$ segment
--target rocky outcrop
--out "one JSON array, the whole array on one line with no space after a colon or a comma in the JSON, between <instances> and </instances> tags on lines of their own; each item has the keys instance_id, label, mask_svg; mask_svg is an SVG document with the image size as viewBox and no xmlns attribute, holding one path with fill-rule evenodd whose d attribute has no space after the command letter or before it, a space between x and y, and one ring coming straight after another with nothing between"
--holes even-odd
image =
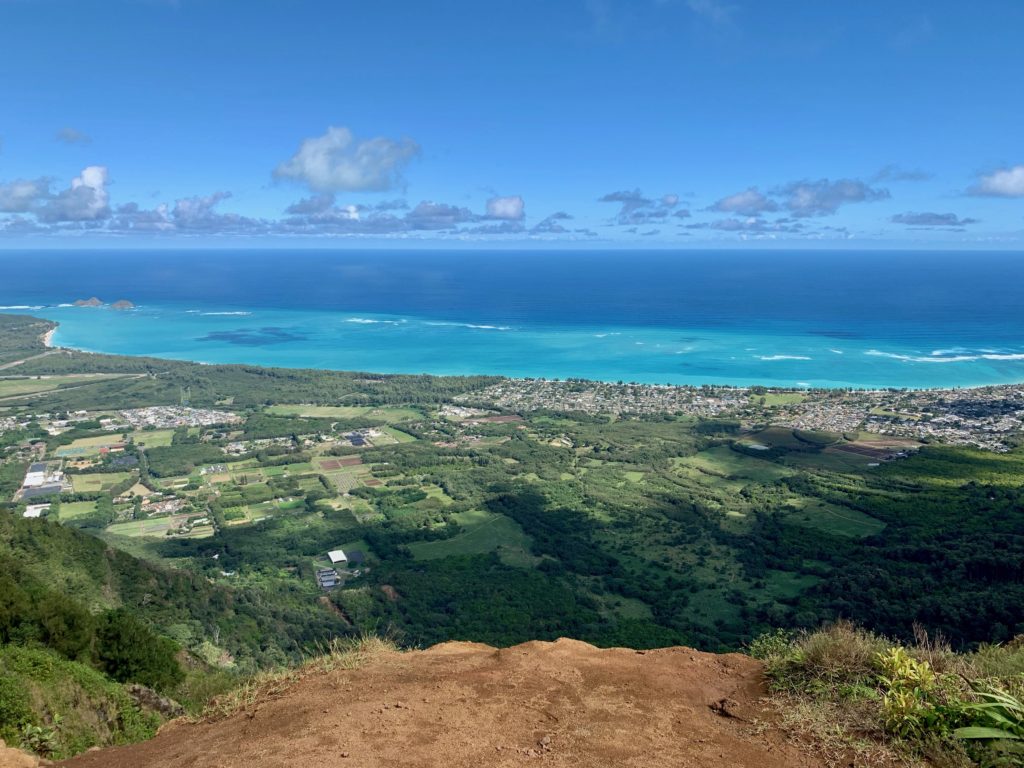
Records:
<instances>
[{"instance_id":1,"label":"rocky outcrop","mask_svg":"<svg viewBox=\"0 0 1024 768\"><path fill-rule=\"evenodd\" d=\"M88 299L79 299L73 302L73 305L77 307L97 307L102 306L103 302L97 297L92 297Z\"/></svg>"}]
</instances>

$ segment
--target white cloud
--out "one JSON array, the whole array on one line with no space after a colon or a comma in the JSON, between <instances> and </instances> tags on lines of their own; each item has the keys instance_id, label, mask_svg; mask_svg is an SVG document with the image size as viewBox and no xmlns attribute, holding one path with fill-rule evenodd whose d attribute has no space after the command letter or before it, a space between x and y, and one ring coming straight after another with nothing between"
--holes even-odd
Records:
<instances>
[{"instance_id":1,"label":"white cloud","mask_svg":"<svg viewBox=\"0 0 1024 768\"><path fill-rule=\"evenodd\" d=\"M72 180L70 188L47 200L36 212L39 219L46 222L74 222L95 221L109 217L109 194L106 188L108 177L107 167L102 166L89 166L84 169L79 176Z\"/></svg>"},{"instance_id":2,"label":"white cloud","mask_svg":"<svg viewBox=\"0 0 1024 768\"><path fill-rule=\"evenodd\" d=\"M491 197L486 204L486 218L513 221L518 221L523 219L525 214L524 205L524 201L521 196Z\"/></svg>"},{"instance_id":3,"label":"white cloud","mask_svg":"<svg viewBox=\"0 0 1024 768\"><path fill-rule=\"evenodd\" d=\"M977 184L968 191L972 194L982 196L1015 197L1024 197L1024 165L1019 165L1007 168L998 169L990 174L982 175L979 179Z\"/></svg>"},{"instance_id":4,"label":"white cloud","mask_svg":"<svg viewBox=\"0 0 1024 768\"><path fill-rule=\"evenodd\" d=\"M40 200L48 196L50 180L45 178L39 178L34 180L20 179L5 183L0 183L0 212L9 213L23 213L32 211Z\"/></svg>"},{"instance_id":5,"label":"white cloud","mask_svg":"<svg viewBox=\"0 0 1024 768\"><path fill-rule=\"evenodd\" d=\"M755 187L751 187L743 191L721 199L711 206L711 210L722 212L739 214L745 216L756 216L762 213L776 211L778 207L776 203L769 199Z\"/></svg>"},{"instance_id":6,"label":"white cloud","mask_svg":"<svg viewBox=\"0 0 1024 768\"><path fill-rule=\"evenodd\" d=\"M397 140L381 137L363 140L356 139L348 128L331 126L323 136L305 139L293 157L279 165L273 173L276 178L303 182L316 192L355 191L383 191L400 185L402 172L411 159L419 153L420 147L409 138Z\"/></svg>"}]
</instances>

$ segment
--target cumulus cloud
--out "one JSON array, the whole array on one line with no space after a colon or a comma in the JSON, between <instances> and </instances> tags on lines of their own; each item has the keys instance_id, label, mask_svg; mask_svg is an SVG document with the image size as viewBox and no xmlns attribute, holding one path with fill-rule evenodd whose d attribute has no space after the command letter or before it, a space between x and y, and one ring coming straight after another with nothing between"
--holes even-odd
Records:
<instances>
[{"instance_id":1,"label":"cumulus cloud","mask_svg":"<svg viewBox=\"0 0 1024 768\"><path fill-rule=\"evenodd\" d=\"M1024 164L998 169L988 174L981 175L975 185L968 190L970 194L980 196L1007 197L1024 197Z\"/></svg>"},{"instance_id":2,"label":"cumulus cloud","mask_svg":"<svg viewBox=\"0 0 1024 768\"><path fill-rule=\"evenodd\" d=\"M525 215L524 199L520 196L515 196L498 196L490 198L486 203L486 216L491 219L510 221L521 221Z\"/></svg>"},{"instance_id":3,"label":"cumulus cloud","mask_svg":"<svg viewBox=\"0 0 1024 768\"><path fill-rule=\"evenodd\" d=\"M796 181L787 185L779 191L783 198L783 204L794 216L803 217L820 216L834 214L844 204L875 201L890 198L888 190L881 188L874 188L860 180L844 179L833 181L827 179Z\"/></svg>"},{"instance_id":4,"label":"cumulus cloud","mask_svg":"<svg viewBox=\"0 0 1024 768\"><path fill-rule=\"evenodd\" d=\"M90 136L78 130L71 127L64 127L56 133L55 138L57 141L72 145L77 144L89 144L92 140Z\"/></svg>"},{"instance_id":5,"label":"cumulus cloud","mask_svg":"<svg viewBox=\"0 0 1024 768\"><path fill-rule=\"evenodd\" d=\"M892 223L902 224L907 226L932 228L941 227L961 227L972 224L978 223L978 219L968 218L960 218L955 213L913 212L908 212L891 216Z\"/></svg>"},{"instance_id":6,"label":"cumulus cloud","mask_svg":"<svg viewBox=\"0 0 1024 768\"><path fill-rule=\"evenodd\" d=\"M563 211L559 211L550 215L537 224L531 229L531 233L536 234L564 234L569 231L561 222L574 218L569 214Z\"/></svg>"},{"instance_id":7,"label":"cumulus cloud","mask_svg":"<svg viewBox=\"0 0 1024 768\"><path fill-rule=\"evenodd\" d=\"M234 213L223 213L217 210L218 205L231 197L231 192L220 191L204 196L194 196L178 199L173 205L161 204L152 209L142 209L134 202L117 207L107 229L112 232L123 233L168 233L216 235L233 234L260 234L270 231L270 226L267 222Z\"/></svg>"},{"instance_id":8,"label":"cumulus cloud","mask_svg":"<svg viewBox=\"0 0 1024 768\"><path fill-rule=\"evenodd\" d=\"M358 191L384 191L401 185L403 170L420 151L419 145L407 138L396 140L384 137L361 140L356 138L348 128L331 126L322 136L305 139L293 157L277 166L274 172L275 178L297 181L306 184L315 192Z\"/></svg>"},{"instance_id":9,"label":"cumulus cloud","mask_svg":"<svg viewBox=\"0 0 1024 768\"><path fill-rule=\"evenodd\" d=\"M0 183L0 212L7 213L29 213L44 199L48 197L51 180L47 178L42 177L34 180L20 179L5 183Z\"/></svg>"},{"instance_id":10,"label":"cumulus cloud","mask_svg":"<svg viewBox=\"0 0 1024 768\"><path fill-rule=\"evenodd\" d=\"M667 194L656 200L646 197L639 189L615 191L598 198L598 202L619 204L619 209L613 220L614 224L633 226L660 222L671 214L681 202L677 194ZM676 211L676 216L683 212ZM682 215L688 215L687 211Z\"/></svg>"},{"instance_id":11,"label":"cumulus cloud","mask_svg":"<svg viewBox=\"0 0 1024 768\"><path fill-rule=\"evenodd\" d=\"M767 221L757 216L751 216L744 218L733 217L710 222L704 222L686 225L686 229L694 230L701 229L709 229L725 232L755 234L763 234L786 233L794 234L802 232L803 227L801 223L788 218L783 218L772 221Z\"/></svg>"},{"instance_id":12,"label":"cumulus cloud","mask_svg":"<svg viewBox=\"0 0 1024 768\"><path fill-rule=\"evenodd\" d=\"M70 188L62 191L55 196L49 197L34 211L40 221L52 223L59 222L76 222L97 221L108 217L110 213L108 192L106 188L108 177L107 167L102 166L89 166L84 169L79 176L72 180Z\"/></svg>"},{"instance_id":13,"label":"cumulus cloud","mask_svg":"<svg viewBox=\"0 0 1024 768\"><path fill-rule=\"evenodd\" d=\"M778 204L763 194L755 187L751 187L743 191L723 198L714 203L709 209L717 212L737 214L748 217L761 215L766 212L773 212L778 210Z\"/></svg>"}]
</instances>

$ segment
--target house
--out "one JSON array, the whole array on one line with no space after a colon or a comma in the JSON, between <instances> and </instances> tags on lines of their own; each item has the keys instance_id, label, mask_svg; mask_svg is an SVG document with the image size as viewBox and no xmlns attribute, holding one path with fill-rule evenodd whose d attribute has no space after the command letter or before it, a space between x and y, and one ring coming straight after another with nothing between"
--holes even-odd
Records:
<instances>
[{"instance_id":1,"label":"house","mask_svg":"<svg viewBox=\"0 0 1024 768\"><path fill-rule=\"evenodd\" d=\"M347 563L348 558L343 550L338 549L327 553L332 565L336 565L339 563Z\"/></svg>"},{"instance_id":2,"label":"house","mask_svg":"<svg viewBox=\"0 0 1024 768\"><path fill-rule=\"evenodd\" d=\"M43 516L43 514L49 511L51 505L48 503L27 506L23 514L23 517L28 518L39 518Z\"/></svg>"}]
</instances>

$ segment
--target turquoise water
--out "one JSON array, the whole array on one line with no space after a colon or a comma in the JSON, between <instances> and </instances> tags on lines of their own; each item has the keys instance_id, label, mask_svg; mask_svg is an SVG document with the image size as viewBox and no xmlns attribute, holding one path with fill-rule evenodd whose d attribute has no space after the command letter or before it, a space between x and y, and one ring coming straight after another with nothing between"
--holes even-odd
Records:
<instances>
[{"instance_id":1,"label":"turquoise water","mask_svg":"<svg viewBox=\"0 0 1024 768\"><path fill-rule=\"evenodd\" d=\"M7 254L0 297L7 312L29 312L61 323L53 343L90 351L225 363L405 373L478 374L636 381L650 383L881 387L969 386L1024 381L1024 314L1019 286L1024 284L1021 256L983 254L957 260L948 255L894 263L892 256L833 254L824 266L821 254L696 254L668 258L663 254L566 254L298 253L234 253L210 254L41 254L15 264ZM126 297L139 305L131 311L65 306L74 299L95 294L109 302Z\"/></svg>"}]
</instances>

